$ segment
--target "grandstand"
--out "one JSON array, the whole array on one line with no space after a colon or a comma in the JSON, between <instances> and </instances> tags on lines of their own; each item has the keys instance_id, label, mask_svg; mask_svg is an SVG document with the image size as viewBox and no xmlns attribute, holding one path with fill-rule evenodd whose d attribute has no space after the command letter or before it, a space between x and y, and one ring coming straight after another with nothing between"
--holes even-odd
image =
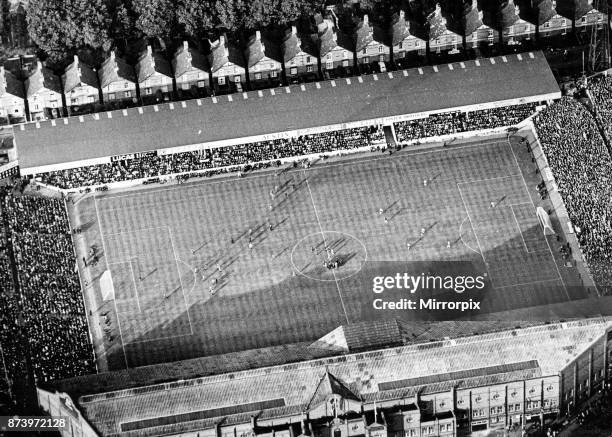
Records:
<instances>
[{"instance_id":1,"label":"grandstand","mask_svg":"<svg viewBox=\"0 0 612 437\"><path fill-rule=\"evenodd\" d=\"M367 435L373 435L374 429L387 435L406 434L457 435L462 433L525 426L532 421L549 421L605 387L610 376L609 361L612 356L612 320L601 318L527 328L429 343L307 361L299 363L242 371L120 390L108 389L87 395L71 379L48 384L38 390L39 401L43 409L70 417L72 424L84 437L103 436L152 436L192 433L212 437L220 435L324 435L365 428ZM76 401L80 411L73 406L72 399Z\"/></svg>"},{"instance_id":2,"label":"grandstand","mask_svg":"<svg viewBox=\"0 0 612 437\"><path fill-rule=\"evenodd\" d=\"M153 154L164 155L303 135L362 126L384 125L441 112L479 110L496 107L536 102L546 102L560 97L560 91L542 52L528 53L351 78L175 103L26 124L15 130L15 140L22 175L29 176L51 171L101 164Z\"/></svg>"}]
</instances>

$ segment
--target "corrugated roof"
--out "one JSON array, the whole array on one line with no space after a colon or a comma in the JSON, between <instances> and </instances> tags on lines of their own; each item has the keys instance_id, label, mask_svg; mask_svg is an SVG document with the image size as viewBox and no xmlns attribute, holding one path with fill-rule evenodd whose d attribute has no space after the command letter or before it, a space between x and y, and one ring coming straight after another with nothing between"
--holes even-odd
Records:
<instances>
[{"instance_id":1,"label":"corrugated roof","mask_svg":"<svg viewBox=\"0 0 612 437\"><path fill-rule=\"evenodd\" d=\"M403 379L424 385L427 392L445 391L454 385L474 386L538 376L555 376L605 333L611 322L599 319L537 327L443 342L442 347L422 349L410 346L248 371L156 386L156 390L135 392L131 390L111 392L78 399L84 415L103 436L121 432L120 424L167 416L181 415L193 411L211 411L231 405L242 405L268 401L272 399L284 399L286 408L300 407L310 403L327 374L329 382L323 391L337 393L348 398L363 398L369 401L391 399L401 392L411 393L418 386L405 386L385 391L380 389L381 385ZM466 379L453 380L443 379L444 374ZM219 419L232 412L218 410Z\"/></svg>"},{"instance_id":2,"label":"corrugated roof","mask_svg":"<svg viewBox=\"0 0 612 437\"><path fill-rule=\"evenodd\" d=\"M320 82L320 89L314 84L278 89L273 95L270 91L248 93L247 99L237 94L230 102L228 96L199 100L186 101L184 105L163 105L115 111L110 119L105 113L96 116L83 116L83 123L76 118L67 119L67 124L46 122L25 125L23 130L17 129L14 135L21 169L103 157L259 135L428 111L432 111L561 92L542 53L536 51L532 56L506 56L508 62L464 62L465 68L441 68L423 67L391 75L363 76L361 81L336 81L334 87L328 82Z\"/></svg>"}]
</instances>

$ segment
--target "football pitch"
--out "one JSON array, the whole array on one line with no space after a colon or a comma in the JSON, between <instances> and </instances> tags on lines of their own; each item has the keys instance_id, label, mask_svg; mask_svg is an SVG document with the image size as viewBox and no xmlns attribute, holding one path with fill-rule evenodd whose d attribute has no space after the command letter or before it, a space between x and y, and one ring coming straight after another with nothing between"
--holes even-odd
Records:
<instances>
[{"instance_id":1,"label":"football pitch","mask_svg":"<svg viewBox=\"0 0 612 437\"><path fill-rule=\"evenodd\" d=\"M98 277L105 269L111 273L115 297L92 309L117 322L118 333L108 347L117 347L123 357L108 364L111 368L130 367L284 344L314 341L341 325L375 317L391 317L387 312L371 313L373 295L356 282L382 262L467 261L486 276L490 286L482 301L482 312L495 313L580 298L581 291L575 269L564 265L554 237L545 238L535 212L537 205L549 209L548 200L541 200L535 187L540 181L525 147L515 142L490 138L451 147L326 160L306 169L300 167L257 172L244 177L213 178L185 184L103 193L83 198L76 204L77 227L85 224L83 233L88 246L96 245L103 255L93 268ZM323 264L333 258L339 267L331 270ZM392 316L411 321L410 311Z\"/></svg>"}]
</instances>

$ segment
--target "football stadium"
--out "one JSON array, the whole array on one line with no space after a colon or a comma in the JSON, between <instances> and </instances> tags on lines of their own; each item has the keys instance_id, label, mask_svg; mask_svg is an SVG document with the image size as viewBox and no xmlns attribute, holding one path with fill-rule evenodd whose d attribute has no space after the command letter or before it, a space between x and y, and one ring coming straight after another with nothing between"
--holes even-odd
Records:
<instances>
[{"instance_id":1,"label":"football stadium","mask_svg":"<svg viewBox=\"0 0 612 437\"><path fill-rule=\"evenodd\" d=\"M29 341L27 354L35 357L29 377L36 381L38 404L48 414L68 417L65 436L334 436L453 436L558 421L611 385L612 327L610 292L609 185L600 183L612 168L605 130L599 128L606 111L599 92L612 86L607 77L591 83L590 98L603 109L589 113L577 100L563 96L541 51L468 61L23 124L15 129L21 185L3 190L4 245L11 248L22 296L41 286L51 291L42 298L32 300L20 323L6 319L21 335L48 332ZM17 374L26 357L13 352L4 373ZM426 281L408 291L398 278L408 276ZM2 355L18 347L5 338ZM39 314L53 314L52 322L38 321ZM451 290L441 282L453 277Z\"/></svg>"}]
</instances>

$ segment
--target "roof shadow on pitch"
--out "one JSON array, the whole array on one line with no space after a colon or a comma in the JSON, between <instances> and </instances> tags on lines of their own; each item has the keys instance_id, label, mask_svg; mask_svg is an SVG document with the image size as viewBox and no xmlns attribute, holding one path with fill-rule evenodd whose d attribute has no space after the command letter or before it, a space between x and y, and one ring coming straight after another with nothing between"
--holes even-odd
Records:
<instances>
[{"instance_id":1,"label":"roof shadow on pitch","mask_svg":"<svg viewBox=\"0 0 612 437\"><path fill-rule=\"evenodd\" d=\"M529 284L508 285L502 288L487 288L486 293L480 295L481 310L468 313L440 312L435 316L407 311L371 311L373 298L371 278L381 272L374 264L355 275L338 282L343 299L339 300L336 282L318 281L297 275L271 286L232 296L224 296L220 293L203 302L197 302L189 307L189 314L193 328L194 335L152 341L150 339L180 328L187 318L186 312L179 314L163 328L155 327L125 346L130 367L167 362L300 342L314 342L337 327L346 323L345 311L350 323L357 322L396 319L407 322L455 320L459 321L490 320L541 322L577 317L598 316L612 307L608 303L600 305L598 299L591 297L578 279L563 275L566 285L551 280L558 273L552 262L552 255L548 250L549 265L533 267L542 270L544 277ZM518 248L523 247L523 238L520 234L506 240L484 254L490 265L495 259L502 265L512 259L512 252L519 258ZM475 273L484 267L480 255L465 249L472 259L468 263ZM518 264L513 267L519 270L522 265ZM568 305L571 300L577 305ZM575 267L561 267L569 270Z\"/></svg>"}]
</instances>

